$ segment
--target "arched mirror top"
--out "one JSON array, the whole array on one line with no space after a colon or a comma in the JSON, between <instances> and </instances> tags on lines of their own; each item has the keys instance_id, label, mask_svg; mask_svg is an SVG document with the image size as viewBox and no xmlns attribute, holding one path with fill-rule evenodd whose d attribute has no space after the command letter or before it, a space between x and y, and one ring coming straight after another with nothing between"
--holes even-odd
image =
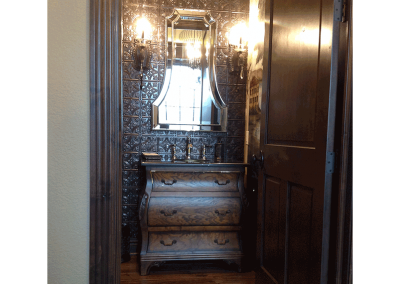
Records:
<instances>
[{"instance_id":1,"label":"arched mirror top","mask_svg":"<svg viewBox=\"0 0 400 284\"><path fill-rule=\"evenodd\" d=\"M165 26L165 68L164 81L159 96L152 105L152 130L220 131L226 132L227 116L227 107L219 93L216 80L215 65L216 35L216 21L208 11L196 10L176 9L170 16L166 17Z\"/></svg>"}]
</instances>

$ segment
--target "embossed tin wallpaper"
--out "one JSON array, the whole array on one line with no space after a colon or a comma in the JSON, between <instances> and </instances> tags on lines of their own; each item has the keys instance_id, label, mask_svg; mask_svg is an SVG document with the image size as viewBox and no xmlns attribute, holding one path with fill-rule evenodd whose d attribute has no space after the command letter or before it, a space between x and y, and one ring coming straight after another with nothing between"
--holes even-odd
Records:
<instances>
[{"instance_id":1,"label":"embossed tin wallpaper","mask_svg":"<svg viewBox=\"0 0 400 284\"><path fill-rule=\"evenodd\" d=\"M137 251L139 233L138 212L138 198L145 179L144 174L139 167L139 158L142 152L156 152L161 155L163 161L171 161L171 150L169 145L176 144L177 158L182 157L185 153L187 135L191 137L193 146L192 153L192 158L198 158L203 144L214 146L219 140L225 144L224 160L228 162L243 162L245 126L246 92L247 75L241 80L239 76L228 74L227 62L228 46L227 36L231 27L242 21L248 21L249 11L249 0L124 0L123 5L123 35L122 39L123 89L123 105L122 170L123 174L122 189L122 256L126 255ZM175 8L180 8L208 10L217 21L217 42L216 69L219 92L228 106L228 117L227 132L173 131L151 131L151 105L158 96L163 83L164 71L165 17L171 14ZM151 70L145 72L143 78L143 87L140 91L139 72L133 69L133 39L136 38L135 21L143 16L148 19L153 28L152 39L153 54L151 64ZM207 159L213 159L214 153L214 147L208 147L206 153Z\"/></svg>"}]
</instances>

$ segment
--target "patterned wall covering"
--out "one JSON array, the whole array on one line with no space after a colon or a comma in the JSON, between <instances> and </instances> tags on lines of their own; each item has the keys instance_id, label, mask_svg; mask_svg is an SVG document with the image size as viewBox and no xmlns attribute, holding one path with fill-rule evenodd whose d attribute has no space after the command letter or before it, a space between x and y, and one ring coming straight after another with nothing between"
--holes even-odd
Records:
<instances>
[{"instance_id":1,"label":"patterned wall covering","mask_svg":"<svg viewBox=\"0 0 400 284\"><path fill-rule=\"evenodd\" d=\"M123 4L123 52L122 56L123 64L123 129L122 162L123 180L122 213L123 227L129 228L130 252L136 252L139 234L138 211L138 199L140 191L144 184L145 176L139 166L139 158L142 152L157 152L162 156L162 160L167 161L171 159L170 144L176 144L178 158L184 156L186 144L186 137L191 135L193 147L192 151L194 159L200 155L202 144L215 145L220 139L225 145L225 162L243 162L244 137L245 131L246 77L242 80L237 76L228 74L227 63L228 46L227 33L232 26L241 21L247 21L249 13L249 0L125 0ZM164 73L164 51L165 38L164 33L165 17L171 14L175 8L184 8L209 10L211 14L217 21L217 52L216 67L218 87L221 95L228 105L228 120L227 133L217 132L151 131L151 105L158 96L162 86ZM139 91L139 72L134 70L132 54L133 46L132 42L135 37L135 21L142 16L147 17L153 28L153 35L152 42L153 54L150 71L145 72L143 79L143 89ZM207 158L213 159L214 148L207 148ZM121 252L124 254L124 244Z\"/></svg>"}]
</instances>

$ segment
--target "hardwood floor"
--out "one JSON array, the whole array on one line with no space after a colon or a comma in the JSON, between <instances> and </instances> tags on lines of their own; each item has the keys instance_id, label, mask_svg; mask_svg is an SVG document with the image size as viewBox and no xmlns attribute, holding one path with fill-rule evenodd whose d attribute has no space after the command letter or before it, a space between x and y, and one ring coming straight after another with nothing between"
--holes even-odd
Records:
<instances>
[{"instance_id":1,"label":"hardwood floor","mask_svg":"<svg viewBox=\"0 0 400 284\"><path fill-rule=\"evenodd\" d=\"M246 284L263 283L256 280L256 273L253 271L247 271L240 273L237 272L237 268L234 264L230 266L223 262L198 262L181 262L167 263L158 267L154 267L150 270L150 274L146 276L140 276L138 262L134 256L130 262L122 263L121 266L121 284L134 283L149 283L160 284L164 283L169 284L175 283L206 284L216 283L221 284Z\"/></svg>"}]
</instances>

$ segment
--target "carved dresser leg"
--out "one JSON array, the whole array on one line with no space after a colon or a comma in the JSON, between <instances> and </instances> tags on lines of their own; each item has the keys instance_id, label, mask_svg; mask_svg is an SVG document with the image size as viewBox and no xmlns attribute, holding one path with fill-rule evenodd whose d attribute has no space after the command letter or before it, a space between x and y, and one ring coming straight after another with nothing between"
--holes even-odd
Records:
<instances>
[{"instance_id":1,"label":"carved dresser leg","mask_svg":"<svg viewBox=\"0 0 400 284\"><path fill-rule=\"evenodd\" d=\"M241 259L239 260L237 260L236 263L238 266L238 272L241 273L242 271L242 263Z\"/></svg>"},{"instance_id":2,"label":"carved dresser leg","mask_svg":"<svg viewBox=\"0 0 400 284\"><path fill-rule=\"evenodd\" d=\"M242 270L242 263L241 259L227 259L229 260L224 260L224 262L228 264L230 267L233 264L237 265L238 272L241 272Z\"/></svg>"},{"instance_id":3,"label":"carved dresser leg","mask_svg":"<svg viewBox=\"0 0 400 284\"><path fill-rule=\"evenodd\" d=\"M140 274L143 276L148 275L152 262L150 261L141 261L140 264Z\"/></svg>"},{"instance_id":4,"label":"carved dresser leg","mask_svg":"<svg viewBox=\"0 0 400 284\"><path fill-rule=\"evenodd\" d=\"M161 265L165 263L165 261L141 261L141 265L140 274L143 276L148 275L150 270L153 266L155 267L159 267Z\"/></svg>"}]
</instances>

